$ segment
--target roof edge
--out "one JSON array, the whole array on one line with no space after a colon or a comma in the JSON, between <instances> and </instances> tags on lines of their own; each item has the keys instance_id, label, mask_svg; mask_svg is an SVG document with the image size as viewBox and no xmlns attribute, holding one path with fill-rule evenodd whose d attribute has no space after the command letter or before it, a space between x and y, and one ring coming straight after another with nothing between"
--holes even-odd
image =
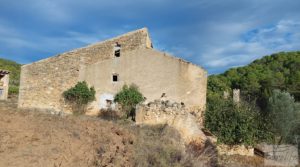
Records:
<instances>
[{"instance_id":1,"label":"roof edge","mask_svg":"<svg viewBox=\"0 0 300 167\"><path fill-rule=\"evenodd\" d=\"M180 58L171 54L171 53L161 51L156 49L151 49L157 52L159 52L163 54L165 54L163 55L171 58L176 59L185 63L190 64L201 69L207 73L207 70L205 69L201 66L193 63L182 58Z\"/></svg>"},{"instance_id":2,"label":"roof edge","mask_svg":"<svg viewBox=\"0 0 300 167\"><path fill-rule=\"evenodd\" d=\"M42 59L38 60L34 62L22 65L22 67L28 66L33 64L36 63L42 62L53 58L61 56L65 54L76 52L81 50L84 49L98 45L102 44L106 42L115 40L122 37L132 35L139 32L143 32L147 34L147 40L148 40L152 43L147 26L142 28L131 31L125 33L111 38L105 39L105 40L90 44L87 45L82 47L77 48L61 53L56 54L52 56Z\"/></svg>"}]
</instances>

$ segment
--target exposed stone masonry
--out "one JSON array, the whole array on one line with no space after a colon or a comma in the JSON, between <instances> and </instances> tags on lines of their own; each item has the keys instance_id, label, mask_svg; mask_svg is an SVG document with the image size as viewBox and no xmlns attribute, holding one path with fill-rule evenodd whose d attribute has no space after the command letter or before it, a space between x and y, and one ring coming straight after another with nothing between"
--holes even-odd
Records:
<instances>
[{"instance_id":1,"label":"exposed stone masonry","mask_svg":"<svg viewBox=\"0 0 300 167\"><path fill-rule=\"evenodd\" d=\"M134 50L140 48L151 48L152 46L151 41L148 35L147 29L141 29L136 31L128 33L119 37L113 38L109 40L91 45L86 47L77 49L52 57L30 64L22 66L21 72L20 87L19 102L18 106L21 108L35 108L44 109L51 108L57 111L67 111L69 110L62 97L62 92L75 85L79 80L80 74L85 71L80 70L88 65L114 57L113 49L117 41L122 46L122 50L127 51Z\"/></svg>"},{"instance_id":2,"label":"exposed stone masonry","mask_svg":"<svg viewBox=\"0 0 300 167\"><path fill-rule=\"evenodd\" d=\"M206 102L206 95L207 73L204 69L191 63L156 50L152 48L152 45L147 28L143 28L111 39L54 56L31 64L23 65L21 69L20 89L18 107L23 108L50 110L56 113L59 112L71 113L71 107L64 100L62 95L64 91L75 85L78 81L85 81L96 89L96 100L89 104L87 114L96 116L108 100L112 100L113 96L122 88L124 84L136 84L142 93L148 100L152 101L163 92L171 96L173 101L183 101L192 113L193 111L198 117L204 111ZM117 81L113 81L113 74L118 76ZM115 56L115 51L116 45L118 48L118 56Z\"/></svg>"},{"instance_id":3,"label":"exposed stone masonry","mask_svg":"<svg viewBox=\"0 0 300 167\"><path fill-rule=\"evenodd\" d=\"M196 121L197 117L191 114L191 109L186 107L183 103L173 102L166 100L167 101L159 100L155 100L154 102L150 102L147 104L141 104L137 106L136 113L136 124L147 124L151 125L160 124L167 124L172 127L178 130L187 145L191 142L195 142L203 144L207 138L201 130L200 124Z\"/></svg>"}]
</instances>

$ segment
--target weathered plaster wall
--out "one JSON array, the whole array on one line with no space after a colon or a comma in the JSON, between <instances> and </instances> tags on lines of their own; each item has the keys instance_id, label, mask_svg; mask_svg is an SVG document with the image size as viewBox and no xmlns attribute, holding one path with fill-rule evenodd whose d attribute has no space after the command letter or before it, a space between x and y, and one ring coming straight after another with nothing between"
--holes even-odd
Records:
<instances>
[{"instance_id":1,"label":"weathered plaster wall","mask_svg":"<svg viewBox=\"0 0 300 167\"><path fill-rule=\"evenodd\" d=\"M185 103L186 106L191 107L195 107L195 109L203 111L206 103L206 91L207 75L206 71L192 64L152 49L145 48L136 50L122 52L123 56L116 58L106 60L87 66L81 71L80 80L84 80L95 87L97 93L96 96L97 100L92 104L90 108L95 110L91 111L96 113L101 100L100 97L103 94L115 94L121 89L124 84L129 84L133 83L137 85L142 93L147 99L147 101L152 101L159 98L164 93L166 93L168 99L172 101L177 101ZM119 82L112 82L112 74L118 74L119 78Z\"/></svg>"},{"instance_id":2,"label":"weathered plaster wall","mask_svg":"<svg viewBox=\"0 0 300 167\"><path fill-rule=\"evenodd\" d=\"M144 28L112 39L68 52L46 59L30 64L22 66L21 71L20 91L19 96L19 102L18 106L21 108L30 108L53 109L58 111L67 110L65 103L63 101L62 92L75 85L79 80L79 76L82 68L89 65L104 60L114 58L114 47L117 41L122 47L121 51L128 51L143 48L151 48L152 45L147 29Z\"/></svg>"}]
</instances>

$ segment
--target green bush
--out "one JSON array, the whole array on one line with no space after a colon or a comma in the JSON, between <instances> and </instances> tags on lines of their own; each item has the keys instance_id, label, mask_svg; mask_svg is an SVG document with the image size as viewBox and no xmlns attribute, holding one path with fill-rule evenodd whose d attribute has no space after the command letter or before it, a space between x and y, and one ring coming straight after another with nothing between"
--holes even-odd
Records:
<instances>
[{"instance_id":1,"label":"green bush","mask_svg":"<svg viewBox=\"0 0 300 167\"><path fill-rule=\"evenodd\" d=\"M73 110L74 113L81 114L85 113L86 107L88 103L95 100L95 90L92 86L90 89L85 81L81 82L79 82L73 87L64 92L63 93L64 98L69 102L71 103Z\"/></svg>"},{"instance_id":2,"label":"green bush","mask_svg":"<svg viewBox=\"0 0 300 167\"><path fill-rule=\"evenodd\" d=\"M267 132L267 126L261 121L259 113L255 108L248 104L241 103L238 105L231 101L222 99L215 99L215 101L211 101L205 114L205 127L218 137L218 142L227 144L232 145L239 144L252 145L256 143L257 141L269 139L271 136L269 132Z\"/></svg>"},{"instance_id":3,"label":"green bush","mask_svg":"<svg viewBox=\"0 0 300 167\"><path fill-rule=\"evenodd\" d=\"M19 87L17 86L9 86L9 92L8 90L9 95L17 95L19 92Z\"/></svg>"},{"instance_id":4,"label":"green bush","mask_svg":"<svg viewBox=\"0 0 300 167\"><path fill-rule=\"evenodd\" d=\"M137 86L133 84L129 86L128 86L125 84L122 88L122 90L115 95L114 100L116 102L120 104L123 110L123 112L124 110L128 119L130 115L131 116L133 121L135 121L135 107L136 105L144 100L144 98L142 94L139 90Z\"/></svg>"},{"instance_id":5,"label":"green bush","mask_svg":"<svg viewBox=\"0 0 300 167\"><path fill-rule=\"evenodd\" d=\"M274 133L275 132L276 136L280 137L280 141L274 141L278 144L285 143L293 144L296 144L297 141L295 140L297 136L300 137L300 104L295 102L294 98L287 92L282 92L279 90L273 90L272 95L269 99L268 108L270 113L270 117L272 122L273 128Z\"/></svg>"}]
</instances>

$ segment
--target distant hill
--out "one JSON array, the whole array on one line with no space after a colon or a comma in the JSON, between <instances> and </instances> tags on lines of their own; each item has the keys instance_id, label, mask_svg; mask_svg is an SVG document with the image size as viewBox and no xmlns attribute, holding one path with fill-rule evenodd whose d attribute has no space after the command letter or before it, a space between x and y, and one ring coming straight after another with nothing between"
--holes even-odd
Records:
<instances>
[{"instance_id":1,"label":"distant hill","mask_svg":"<svg viewBox=\"0 0 300 167\"><path fill-rule=\"evenodd\" d=\"M254 100L258 102L260 107L264 108L267 99L270 95L273 89L278 89L287 91L295 97L296 101L300 101L300 50L295 52L282 52L263 57L254 61L248 65L243 67L232 68L221 74L209 76L208 81L208 100L215 98L218 96L222 96L224 90L230 91L232 89L237 88L241 89L242 95L249 100Z\"/></svg>"},{"instance_id":2,"label":"distant hill","mask_svg":"<svg viewBox=\"0 0 300 167\"><path fill-rule=\"evenodd\" d=\"M5 70L11 71L10 72L10 93L17 93L18 91L18 90L20 79L21 64L16 63L16 62L0 58L0 69Z\"/></svg>"}]
</instances>

